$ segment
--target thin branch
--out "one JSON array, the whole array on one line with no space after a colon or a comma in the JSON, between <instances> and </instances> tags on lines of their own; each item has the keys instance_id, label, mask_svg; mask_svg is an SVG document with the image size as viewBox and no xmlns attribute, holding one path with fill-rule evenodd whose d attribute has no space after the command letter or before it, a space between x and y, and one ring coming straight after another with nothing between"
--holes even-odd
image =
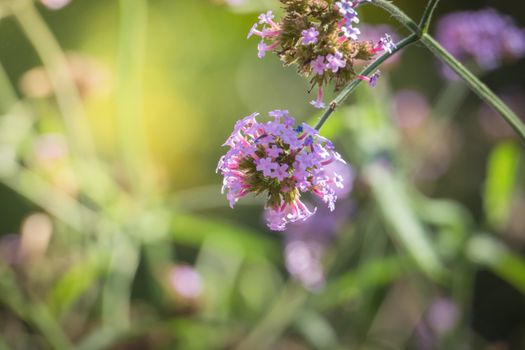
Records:
<instances>
[{"instance_id":1,"label":"thin branch","mask_svg":"<svg viewBox=\"0 0 525 350\"><path fill-rule=\"evenodd\" d=\"M341 105L362 81L356 77L350 84L346 86L336 98L330 103L330 106L323 114L318 122L315 127L316 130L320 130L325 123L334 111L336 110L337 106ZM396 48L392 52L383 54L363 70L360 75L367 76L374 72L381 64L393 55L414 42L418 41L418 36L415 34L413 34L396 44Z\"/></svg>"},{"instance_id":2,"label":"thin branch","mask_svg":"<svg viewBox=\"0 0 525 350\"><path fill-rule=\"evenodd\" d=\"M430 0L427 4L419 25L419 27L421 30L422 34L428 33L428 29L434 12L439 2L439 0Z\"/></svg>"}]
</instances>

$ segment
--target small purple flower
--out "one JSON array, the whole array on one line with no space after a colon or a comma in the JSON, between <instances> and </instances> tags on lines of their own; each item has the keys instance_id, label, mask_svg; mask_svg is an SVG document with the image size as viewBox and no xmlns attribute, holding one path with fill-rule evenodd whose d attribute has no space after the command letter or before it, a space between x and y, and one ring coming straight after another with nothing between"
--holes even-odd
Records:
<instances>
[{"instance_id":1,"label":"small purple flower","mask_svg":"<svg viewBox=\"0 0 525 350\"><path fill-rule=\"evenodd\" d=\"M376 72L369 77L363 75L359 75L357 78L368 83L370 87L374 88L377 84L377 82L381 74L381 73L378 69Z\"/></svg>"},{"instance_id":2,"label":"small purple flower","mask_svg":"<svg viewBox=\"0 0 525 350\"><path fill-rule=\"evenodd\" d=\"M354 5L353 1L349 0L342 0L335 3L339 10L340 14L344 17L346 17L349 13L352 14L356 12L354 9Z\"/></svg>"},{"instance_id":3,"label":"small purple flower","mask_svg":"<svg viewBox=\"0 0 525 350\"><path fill-rule=\"evenodd\" d=\"M369 86L372 87L376 87L377 83L378 80L381 74L381 73L379 70L370 76L369 82Z\"/></svg>"},{"instance_id":4,"label":"small purple flower","mask_svg":"<svg viewBox=\"0 0 525 350\"><path fill-rule=\"evenodd\" d=\"M344 180L342 176L334 172L334 182L337 188L341 189L344 188Z\"/></svg>"},{"instance_id":5,"label":"small purple flower","mask_svg":"<svg viewBox=\"0 0 525 350\"><path fill-rule=\"evenodd\" d=\"M266 53L267 50L268 52L268 46L264 41L260 41L258 45L258 57L260 58L264 58Z\"/></svg>"},{"instance_id":6,"label":"small purple flower","mask_svg":"<svg viewBox=\"0 0 525 350\"><path fill-rule=\"evenodd\" d=\"M358 40L358 37L361 33L360 29L353 27L350 25L346 25L341 28L343 35L347 38L354 40Z\"/></svg>"},{"instance_id":7,"label":"small purple flower","mask_svg":"<svg viewBox=\"0 0 525 350\"><path fill-rule=\"evenodd\" d=\"M263 124L256 120L257 114L253 114L236 123L235 128L225 144L231 148L219 161L218 169L224 177L223 184L223 192L227 190L227 197L232 208L240 198L250 193L260 194L266 192L268 197L266 206L268 227L274 230L284 230L288 223L306 220L316 212L311 210L301 201L301 194L308 192L320 197L332 211L337 197L334 188L340 187L343 181L326 166L335 162L340 163L341 159L330 141L319 135L318 131L305 124L295 128L295 119L282 111L273 111L274 119ZM284 114L284 122L274 115Z\"/></svg>"},{"instance_id":8,"label":"small purple flower","mask_svg":"<svg viewBox=\"0 0 525 350\"><path fill-rule=\"evenodd\" d=\"M267 155L272 158L274 159L278 157L279 157L280 153L281 155L282 150L281 148L275 145L271 145L267 150Z\"/></svg>"},{"instance_id":9,"label":"small purple flower","mask_svg":"<svg viewBox=\"0 0 525 350\"><path fill-rule=\"evenodd\" d=\"M391 37L392 41L396 42L399 40L399 36L395 32L393 28L388 25L374 25L364 24L359 27L361 32L359 36L359 40L364 41L370 41L374 43L378 42L384 33L388 33ZM396 53L390 57L382 64L382 68L385 69L391 68L394 65L400 60L400 53ZM377 49L377 45L372 51L376 53L382 51L382 48Z\"/></svg>"},{"instance_id":10,"label":"small purple flower","mask_svg":"<svg viewBox=\"0 0 525 350\"><path fill-rule=\"evenodd\" d=\"M341 52L337 51L336 52L333 56L332 54L327 55L326 60L327 58L328 63L326 66L327 68L332 70L333 73L336 73L340 68L344 68L346 65L346 60L343 59L343 55Z\"/></svg>"},{"instance_id":11,"label":"small purple flower","mask_svg":"<svg viewBox=\"0 0 525 350\"><path fill-rule=\"evenodd\" d=\"M309 103L317 109L325 109L326 107L325 103L322 101L316 100L309 101L311 102Z\"/></svg>"},{"instance_id":12,"label":"small purple flower","mask_svg":"<svg viewBox=\"0 0 525 350\"><path fill-rule=\"evenodd\" d=\"M319 33L315 27L311 27L311 28L302 31L302 40L304 45L313 44L317 43L318 39Z\"/></svg>"},{"instance_id":13,"label":"small purple flower","mask_svg":"<svg viewBox=\"0 0 525 350\"><path fill-rule=\"evenodd\" d=\"M396 48L396 46L392 39L392 37L388 34L384 34L384 35L379 41L377 47L380 50L387 51L385 52L392 53Z\"/></svg>"},{"instance_id":14,"label":"small purple flower","mask_svg":"<svg viewBox=\"0 0 525 350\"><path fill-rule=\"evenodd\" d=\"M319 87L317 96L316 100L311 101L310 104L314 106L314 107L318 109L322 109L326 108L326 106L323 101L323 89L320 87Z\"/></svg>"},{"instance_id":15,"label":"small purple flower","mask_svg":"<svg viewBox=\"0 0 525 350\"><path fill-rule=\"evenodd\" d=\"M262 32L258 30L258 23L255 23L251 28L249 32L248 33L247 38L251 38L253 35L262 36Z\"/></svg>"},{"instance_id":16,"label":"small purple flower","mask_svg":"<svg viewBox=\"0 0 525 350\"><path fill-rule=\"evenodd\" d=\"M256 170L259 171L263 172L263 175L267 177L273 177L275 170L277 170L278 166L278 164L273 162L273 158L262 158L257 161L256 162Z\"/></svg>"},{"instance_id":17,"label":"small purple flower","mask_svg":"<svg viewBox=\"0 0 525 350\"><path fill-rule=\"evenodd\" d=\"M283 165L278 165L275 174L274 173L273 177L279 180L280 181L282 181L289 176L288 172L287 171L289 167L287 164L281 164Z\"/></svg>"},{"instance_id":18,"label":"small purple flower","mask_svg":"<svg viewBox=\"0 0 525 350\"><path fill-rule=\"evenodd\" d=\"M272 11L268 11L268 12L260 14L258 18L260 24L265 24L272 25L274 16Z\"/></svg>"},{"instance_id":19,"label":"small purple flower","mask_svg":"<svg viewBox=\"0 0 525 350\"><path fill-rule=\"evenodd\" d=\"M326 64L325 57L320 55L316 59L311 62L311 67L315 73L319 75L323 75L326 69Z\"/></svg>"},{"instance_id":20,"label":"small purple flower","mask_svg":"<svg viewBox=\"0 0 525 350\"><path fill-rule=\"evenodd\" d=\"M287 110L275 110L270 112L269 111L268 115L275 118L277 123L278 122L280 121L280 118L285 117L289 115L289 111Z\"/></svg>"}]
</instances>

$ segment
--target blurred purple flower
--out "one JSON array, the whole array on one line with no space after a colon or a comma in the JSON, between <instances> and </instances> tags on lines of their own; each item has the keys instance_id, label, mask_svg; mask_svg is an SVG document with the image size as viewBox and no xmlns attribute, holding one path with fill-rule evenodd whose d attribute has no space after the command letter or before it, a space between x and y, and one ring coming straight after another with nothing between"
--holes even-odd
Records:
<instances>
[{"instance_id":1,"label":"blurred purple flower","mask_svg":"<svg viewBox=\"0 0 525 350\"><path fill-rule=\"evenodd\" d=\"M415 90L400 90L394 97L392 107L392 115L395 122L401 129L416 129L421 126L424 121L429 115L430 111L430 107L426 98L423 94Z\"/></svg>"},{"instance_id":2,"label":"blurred purple flower","mask_svg":"<svg viewBox=\"0 0 525 350\"><path fill-rule=\"evenodd\" d=\"M483 70L491 70L501 65L505 59L517 59L525 55L525 31L517 26L511 17L499 13L493 9L488 8L484 10L455 12L444 17L438 22L436 38L450 53L463 62L474 61ZM448 78L454 78L453 72L444 68L444 75Z\"/></svg>"},{"instance_id":3,"label":"blurred purple flower","mask_svg":"<svg viewBox=\"0 0 525 350\"><path fill-rule=\"evenodd\" d=\"M47 7L54 10L57 10L62 8L69 4L72 1L70 0L40 0L41 3Z\"/></svg>"},{"instance_id":4,"label":"blurred purple flower","mask_svg":"<svg viewBox=\"0 0 525 350\"><path fill-rule=\"evenodd\" d=\"M323 247L315 242L310 242L299 240L294 240L287 243L285 247L285 260L286 266L290 274L300 281L307 289L313 291L321 289L325 283L325 279L323 269L321 262Z\"/></svg>"},{"instance_id":5,"label":"blurred purple flower","mask_svg":"<svg viewBox=\"0 0 525 350\"><path fill-rule=\"evenodd\" d=\"M317 291L323 288L325 284L325 276L322 261L323 256L327 248L334 240L338 231L344 222L346 222L353 212L353 203L346 201L339 204L335 211L331 212L326 208L321 206L316 214L308 224L294 224L290 225L286 232L285 239L285 247L284 251L286 267L291 276L300 282L307 289L311 291ZM335 192L340 198L344 198L348 196L352 190L355 177L354 171L349 165L338 163L332 163L326 167L335 174L337 184L340 179L343 186L336 186Z\"/></svg>"},{"instance_id":6,"label":"blurred purple flower","mask_svg":"<svg viewBox=\"0 0 525 350\"><path fill-rule=\"evenodd\" d=\"M185 299L192 300L198 299L202 295L203 289L203 285L201 277L197 271L191 267L186 265L180 265L172 268L169 272L169 284L176 294Z\"/></svg>"},{"instance_id":7,"label":"blurred purple flower","mask_svg":"<svg viewBox=\"0 0 525 350\"><path fill-rule=\"evenodd\" d=\"M19 262L20 258L21 236L17 234L5 234L0 237L0 260L1 260L8 265L14 266Z\"/></svg>"},{"instance_id":8,"label":"blurred purple flower","mask_svg":"<svg viewBox=\"0 0 525 350\"><path fill-rule=\"evenodd\" d=\"M455 325L459 317L459 311L458 307L452 300L445 298L439 298L432 304L428 310L427 315L428 324L438 335L442 335L450 331Z\"/></svg>"},{"instance_id":9,"label":"blurred purple flower","mask_svg":"<svg viewBox=\"0 0 525 350\"><path fill-rule=\"evenodd\" d=\"M428 350L441 349L440 345L444 345L441 340L445 334L453 330L460 317L459 313L460 311L456 303L447 298L438 298L430 305L424 316L416 327L414 335L414 344L418 350ZM459 348L464 348L460 346Z\"/></svg>"}]
</instances>

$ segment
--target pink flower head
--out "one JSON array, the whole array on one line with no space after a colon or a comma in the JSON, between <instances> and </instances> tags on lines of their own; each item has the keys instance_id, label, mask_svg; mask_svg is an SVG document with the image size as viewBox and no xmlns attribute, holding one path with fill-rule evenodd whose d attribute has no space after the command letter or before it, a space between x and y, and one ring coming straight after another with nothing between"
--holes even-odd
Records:
<instances>
[{"instance_id":1,"label":"pink flower head","mask_svg":"<svg viewBox=\"0 0 525 350\"><path fill-rule=\"evenodd\" d=\"M311 193L319 197L333 210L337 199L337 190L344 186L344 178L327 166L333 163L344 163L329 140L319 135L318 131L306 124L295 126L295 120L285 111L272 111L273 120L264 123L256 120L257 114L253 114L236 123L234 130L224 145L230 147L225 156L221 157L217 169L224 176L223 191L227 191L227 197L232 208L240 198L250 193L260 194L265 193L267 197L266 206L268 227L273 230L284 231L288 223L306 220L315 213L316 209L311 210L301 200L302 193Z\"/></svg>"}]
</instances>

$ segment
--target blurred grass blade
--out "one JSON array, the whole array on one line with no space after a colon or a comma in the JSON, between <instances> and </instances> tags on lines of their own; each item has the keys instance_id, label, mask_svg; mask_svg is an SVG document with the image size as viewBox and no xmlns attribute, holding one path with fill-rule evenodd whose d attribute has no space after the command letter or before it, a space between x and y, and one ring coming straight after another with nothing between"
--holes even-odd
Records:
<instances>
[{"instance_id":1,"label":"blurred grass blade","mask_svg":"<svg viewBox=\"0 0 525 350\"><path fill-rule=\"evenodd\" d=\"M18 100L16 93L3 66L0 63L0 113L3 114L7 113L11 108Z\"/></svg>"},{"instance_id":2,"label":"blurred grass blade","mask_svg":"<svg viewBox=\"0 0 525 350\"><path fill-rule=\"evenodd\" d=\"M193 245L200 245L209 237L213 236L217 242L221 242L221 249L240 255L246 255L246 259L271 259L276 260L280 255L280 249L276 243L256 232L235 225L231 225L225 222L197 216L178 214L174 219L172 225L172 236L174 240L181 243Z\"/></svg>"},{"instance_id":3,"label":"blurred grass blade","mask_svg":"<svg viewBox=\"0 0 525 350\"><path fill-rule=\"evenodd\" d=\"M338 339L335 331L329 322L320 314L309 310L305 310L298 315L295 327L312 346L315 349L339 349Z\"/></svg>"},{"instance_id":4,"label":"blurred grass blade","mask_svg":"<svg viewBox=\"0 0 525 350\"><path fill-rule=\"evenodd\" d=\"M36 302L31 302L24 298L24 293L18 285L14 272L7 266L0 263L0 302L12 310L16 315L30 324L34 327L44 336L46 340L53 349L61 350L72 349L72 346L69 340L44 303Z\"/></svg>"},{"instance_id":5,"label":"blurred grass blade","mask_svg":"<svg viewBox=\"0 0 525 350\"><path fill-rule=\"evenodd\" d=\"M503 279L525 294L525 259L512 252L500 242L488 235L484 234L472 238L469 242L467 248L467 255L472 261L486 266Z\"/></svg>"},{"instance_id":6,"label":"blurred grass blade","mask_svg":"<svg viewBox=\"0 0 525 350\"><path fill-rule=\"evenodd\" d=\"M324 291L320 294L312 297L312 303L319 309L326 310L338 307L366 293L372 289L382 287L399 278L405 273L403 261L398 257L389 256L382 259L377 259L371 260L363 264L354 270L347 272L328 284Z\"/></svg>"},{"instance_id":7,"label":"blurred grass blade","mask_svg":"<svg viewBox=\"0 0 525 350\"><path fill-rule=\"evenodd\" d=\"M519 164L520 150L518 146L513 142L510 141L499 144L491 151L487 167L487 175L484 186L484 192L483 196L485 213L490 225L497 230L503 230L509 216L512 203L513 191L516 185Z\"/></svg>"},{"instance_id":8,"label":"blurred grass blade","mask_svg":"<svg viewBox=\"0 0 525 350\"><path fill-rule=\"evenodd\" d=\"M114 242L107 280L103 288L102 305L102 314L104 326L109 328L124 329L130 326L130 303L132 286L139 263L139 247L128 237L118 232L114 238Z\"/></svg>"},{"instance_id":9,"label":"blurred grass blade","mask_svg":"<svg viewBox=\"0 0 525 350\"><path fill-rule=\"evenodd\" d=\"M59 316L67 312L74 302L78 300L87 289L94 286L96 279L100 277L103 272L103 268L107 263L107 258L106 254L96 254L71 267L60 279L56 284L47 297L47 302L53 313Z\"/></svg>"},{"instance_id":10,"label":"blurred grass blade","mask_svg":"<svg viewBox=\"0 0 525 350\"><path fill-rule=\"evenodd\" d=\"M272 349L275 342L296 318L298 314L303 307L308 295L304 289L295 283L289 283L276 298L273 304L269 306L268 311L257 324L253 330L248 335L235 349L239 350Z\"/></svg>"},{"instance_id":11,"label":"blurred grass blade","mask_svg":"<svg viewBox=\"0 0 525 350\"><path fill-rule=\"evenodd\" d=\"M404 188L400 181L392 176L389 171L382 166L377 164L369 166L366 172L373 194L379 206L385 220L390 227L395 239L403 248L419 267L423 271L430 277L435 280L441 280L444 276L445 271L436 253L433 248L430 238L413 212L408 199Z\"/></svg>"},{"instance_id":12,"label":"blurred grass blade","mask_svg":"<svg viewBox=\"0 0 525 350\"><path fill-rule=\"evenodd\" d=\"M148 5L147 0L120 0L120 18L118 62L117 116L118 134L120 149L131 185L142 193L144 189L145 179L142 175L146 157L145 150L144 127L142 123L142 87L147 31Z\"/></svg>"}]
</instances>

